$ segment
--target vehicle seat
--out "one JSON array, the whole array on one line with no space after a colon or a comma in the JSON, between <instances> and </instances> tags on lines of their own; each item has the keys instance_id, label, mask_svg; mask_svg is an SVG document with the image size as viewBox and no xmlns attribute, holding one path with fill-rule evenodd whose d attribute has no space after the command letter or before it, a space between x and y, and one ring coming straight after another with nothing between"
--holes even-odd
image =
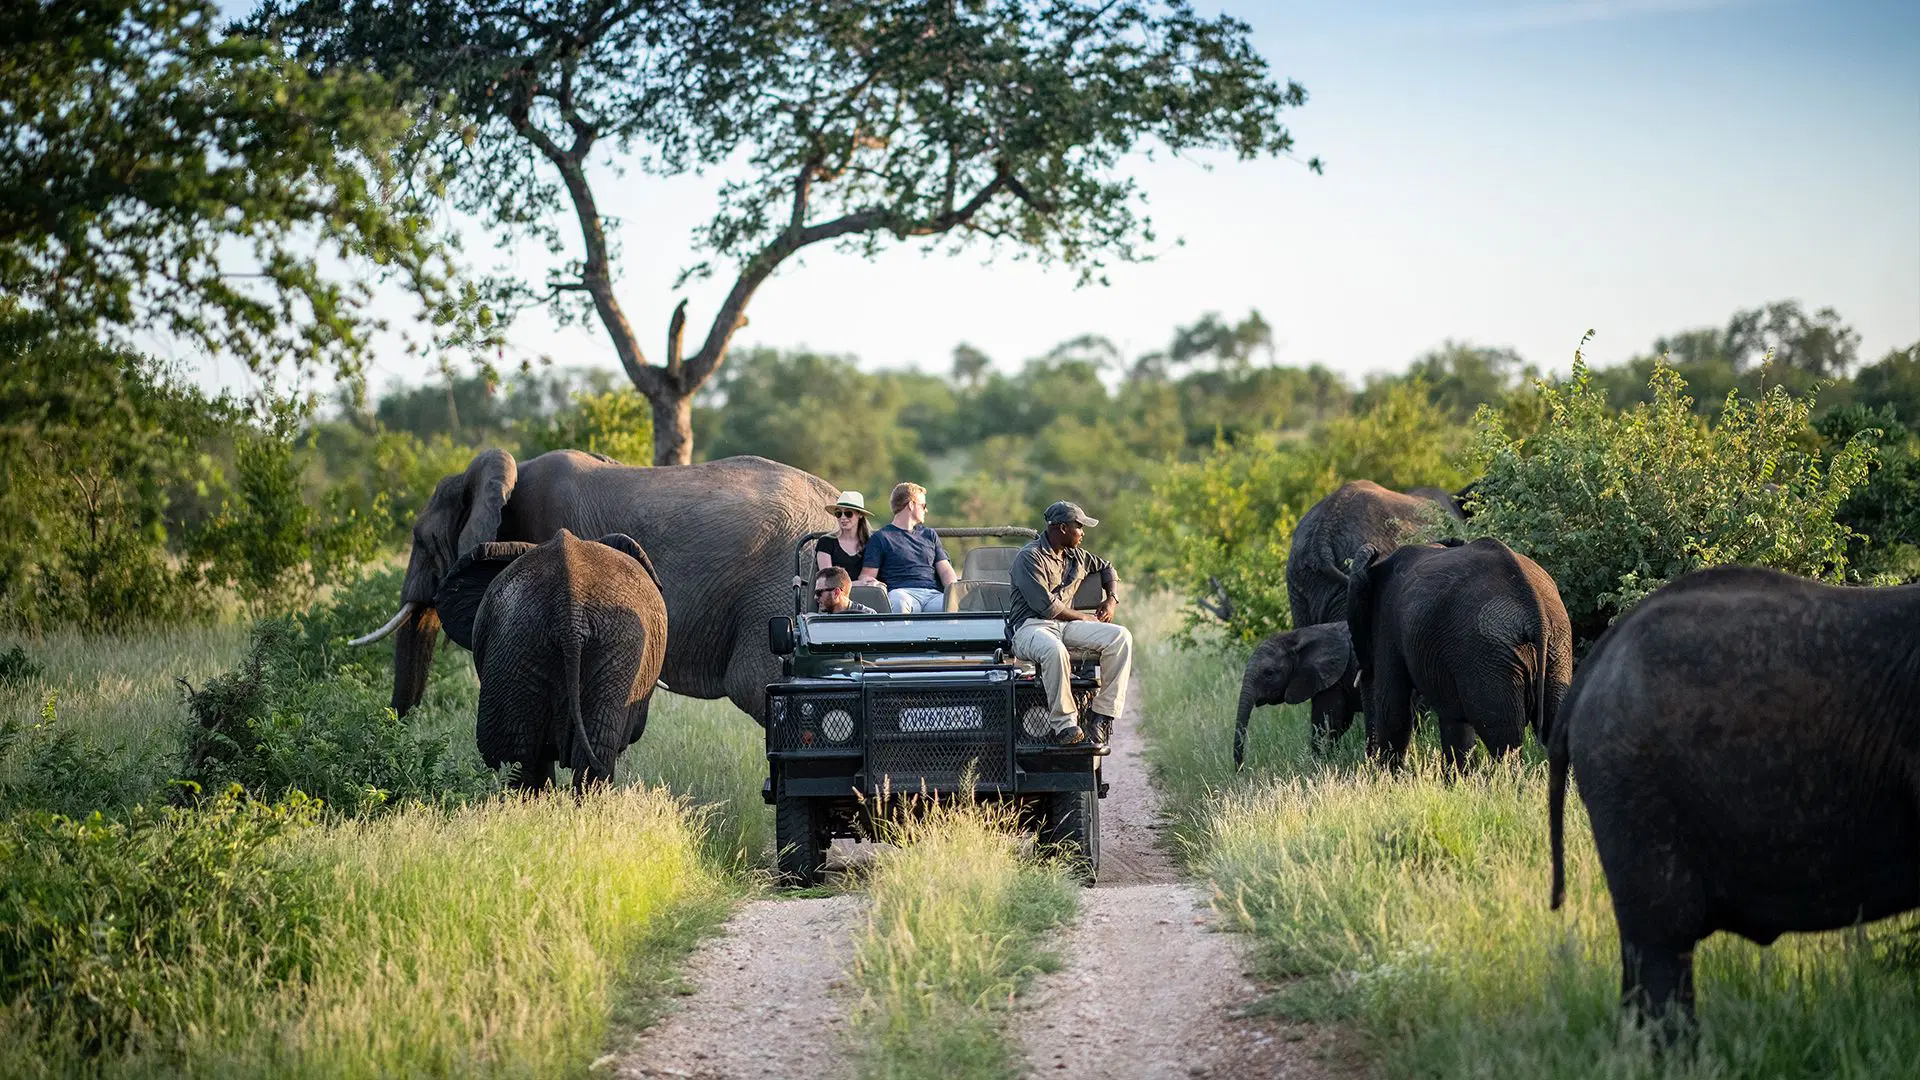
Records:
<instances>
[{"instance_id":1,"label":"vehicle seat","mask_svg":"<svg viewBox=\"0 0 1920 1080\"><path fill-rule=\"evenodd\" d=\"M1092 610L1098 607L1104 594L1099 574L1090 574L1077 586L1072 605L1076 610Z\"/></svg>"},{"instance_id":2,"label":"vehicle seat","mask_svg":"<svg viewBox=\"0 0 1920 1080\"><path fill-rule=\"evenodd\" d=\"M852 603L866 605L882 615L890 612L890 604L886 587L878 582L856 582L851 586L849 597Z\"/></svg>"},{"instance_id":3,"label":"vehicle seat","mask_svg":"<svg viewBox=\"0 0 1920 1080\"><path fill-rule=\"evenodd\" d=\"M971 549L965 555L962 571L962 580L975 580L993 582L1010 583L1010 572L1014 557L1020 548L1007 546L985 546Z\"/></svg>"},{"instance_id":4,"label":"vehicle seat","mask_svg":"<svg viewBox=\"0 0 1920 1080\"><path fill-rule=\"evenodd\" d=\"M944 609L950 612L1008 611L1011 605L1012 587L1008 582L962 578L951 583L946 589Z\"/></svg>"}]
</instances>

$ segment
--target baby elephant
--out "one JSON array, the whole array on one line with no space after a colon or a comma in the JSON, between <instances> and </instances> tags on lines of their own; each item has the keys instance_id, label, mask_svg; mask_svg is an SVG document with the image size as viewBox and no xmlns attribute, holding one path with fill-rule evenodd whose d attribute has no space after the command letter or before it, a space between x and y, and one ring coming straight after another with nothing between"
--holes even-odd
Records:
<instances>
[{"instance_id":1,"label":"baby elephant","mask_svg":"<svg viewBox=\"0 0 1920 1080\"><path fill-rule=\"evenodd\" d=\"M1271 635L1256 647L1245 668L1239 699L1232 755L1237 769L1244 764L1249 717L1255 707L1277 704L1296 704L1310 700L1314 701L1313 730L1314 749L1323 753L1344 733L1358 707L1358 693L1353 684L1356 670L1347 623L1329 622Z\"/></svg>"},{"instance_id":2,"label":"baby elephant","mask_svg":"<svg viewBox=\"0 0 1920 1080\"><path fill-rule=\"evenodd\" d=\"M1645 599L1601 636L1571 687L1560 722L1547 738L1554 908L1563 895L1563 815L1569 767L1588 813L1620 936L1623 1005L1657 1022L1663 1042L1690 1028L1694 1004L1693 953L1698 941L1724 929L1764 945L1786 932L1840 929L1920 907L1920 586L1873 588L1826 586L1771 570L1727 566L1687 575Z\"/></svg>"},{"instance_id":3,"label":"baby elephant","mask_svg":"<svg viewBox=\"0 0 1920 1080\"><path fill-rule=\"evenodd\" d=\"M587 542L563 529L546 543L498 542L481 544L453 565L433 599L448 637L473 652L480 687L476 733L480 753L490 769L509 761L519 764L518 783L530 790L551 785L556 761L572 768L576 789L611 779L619 754L643 733L649 700L663 665L667 631L666 608L649 557L631 537L618 533Z\"/></svg>"}]
</instances>

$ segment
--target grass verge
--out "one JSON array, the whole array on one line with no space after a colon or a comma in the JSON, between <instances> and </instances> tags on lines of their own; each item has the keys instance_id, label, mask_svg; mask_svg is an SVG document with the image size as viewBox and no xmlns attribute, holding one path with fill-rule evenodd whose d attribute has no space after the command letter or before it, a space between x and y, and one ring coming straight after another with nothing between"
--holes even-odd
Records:
<instances>
[{"instance_id":1,"label":"grass verge","mask_svg":"<svg viewBox=\"0 0 1920 1080\"><path fill-rule=\"evenodd\" d=\"M1005 810L984 805L934 808L923 819L904 822L888 837L897 847L881 854L868 882L873 905L869 928L857 943L852 975L861 996L853 1016L853 1029L860 1041L859 1075L876 1080L941 1077L951 1080L994 1080L1019 1076L1019 1050L1003 1027L1014 998L1034 974L1057 970L1060 960L1048 947L1074 913L1078 890L1062 868L1023 858L1024 841Z\"/></svg>"},{"instance_id":2,"label":"grass verge","mask_svg":"<svg viewBox=\"0 0 1920 1080\"><path fill-rule=\"evenodd\" d=\"M1213 645L1181 651L1170 644L1171 617L1144 604L1134 628L1143 641L1149 757L1179 819L1189 861L1238 928L1253 935L1265 976L1279 986L1267 1006L1291 1018L1339 1022L1355 1036L1377 1075L1399 1077L1908 1078L1920 1056L1920 918L1910 916L1861 930L1787 937L1765 949L1723 933L1702 944L1697 956L1702 1038L1694 1058L1658 1060L1617 1019L1618 958L1611 909L1584 813L1573 800L1568 819L1569 905L1549 912L1545 777L1536 749L1511 766L1485 765L1463 780L1445 777L1428 742L1400 775L1386 775L1361 763L1357 730L1330 760L1315 759L1307 744L1305 707L1259 710L1254 714L1248 771L1234 773L1229 748L1242 659Z\"/></svg>"}]
</instances>

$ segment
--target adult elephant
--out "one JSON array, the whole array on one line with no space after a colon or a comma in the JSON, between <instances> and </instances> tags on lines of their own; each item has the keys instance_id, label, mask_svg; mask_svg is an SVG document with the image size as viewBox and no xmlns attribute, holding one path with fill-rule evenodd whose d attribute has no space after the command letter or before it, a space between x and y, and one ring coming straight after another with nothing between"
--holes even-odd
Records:
<instances>
[{"instance_id":1,"label":"adult elephant","mask_svg":"<svg viewBox=\"0 0 1920 1080\"><path fill-rule=\"evenodd\" d=\"M1564 899L1563 814L1569 768L1587 809L1620 934L1623 1007L1659 1022L1667 1039L1691 1025L1694 1002L1692 955L1697 942L1722 929L1766 946L1783 933L1843 928L1920 907L1920 586L1836 588L1760 568L1724 567L1689 574L1653 593L1602 635L1583 665L1548 740L1553 907Z\"/></svg>"},{"instance_id":2,"label":"adult elephant","mask_svg":"<svg viewBox=\"0 0 1920 1080\"><path fill-rule=\"evenodd\" d=\"M414 524L411 556L396 616L355 644L397 636L392 708L404 716L424 692L440 622L433 594L449 567L482 543L501 541L545 542L564 528L582 537L624 532L644 547L658 573L672 631L660 679L675 693L702 698L726 697L761 722L764 687L778 671L764 634L770 618L791 611L794 544L803 533L833 529L825 507L838 497L837 489L806 472L759 457L743 456L683 466L630 467L575 450L552 451L520 464L502 449L478 453L464 473L443 478Z\"/></svg>"},{"instance_id":3,"label":"adult elephant","mask_svg":"<svg viewBox=\"0 0 1920 1080\"><path fill-rule=\"evenodd\" d=\"M1378 551L1391 551L1422 528L1443 516L1465 520L1460 498L1436 488L1414 488L1419 494L1402 494L1365 479L1348 482L1310 507L1294 529L1285 572L1293 628L1300 629L1320 624L1345 623L1349 562L1364 546ZM1346 732L1363 706L1358 689L1348 679L1314 693L1310 699L1314 747L1324 751Z\"/></svg>"},{"instance_id":4,"label":"adult elephant","mask_svg":"<svg viewBox=\"0 0 1920 1080\"><path fill-rule=\"evenodd\" d=\"M648 555L629 536L614 534L588 542L563 529L545 543L483 542L457 561L438 587L434 601L448 637L472 651L480 684L475 741L489 769L515 762L520 786L536 791L552 785L556 762L573 770L575 789L611 780L619 755L642 734L669 637L666 608Z\"/></svg>"},{"instance_id":5,"label":"adult elephant","mask_svg":"<svg viewBox=\"0 0 1920 1080\"><path fill-rule=\"evenodd\" d=\"M1544 740L1573 675L1571 625L1553 580L1536 563L1491 537L1469 542L1454 541L1404 546L1381 558L1368 546L1357 555L1349 579L1347 620L1361 673L1369 749L1389 764L1398 764L1411 740L1415 694L1437 715L1449 764L1462 766L1477 736L1496 757L1519 748L1525 726L1534 725Z\"/></svg>"}]
</instances>

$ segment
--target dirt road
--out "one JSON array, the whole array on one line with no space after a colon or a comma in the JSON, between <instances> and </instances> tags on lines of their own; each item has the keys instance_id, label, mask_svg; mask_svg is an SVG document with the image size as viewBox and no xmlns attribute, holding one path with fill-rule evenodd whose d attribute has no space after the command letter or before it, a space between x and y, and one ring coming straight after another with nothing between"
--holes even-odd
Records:
<instances>
[{"instance_id":1,"label":"dirt road","mask_svg":"<svg viewBox=\"0 0 1920 1080\"><path fill-rule=\"evenodd\" d=\"M1101 811L1102 866L1096 886L1082 895L1080 914L1063 947L1067 968L1038 981L1027 996L1033 1013L1014 1019L1024 1038L1029 1076L1125 1080L1202 1077L1324 1077L1333 1075L1322 1061L1326 1037L1304 1026L1238 1018L1239 1011L1259 997L1258 988L1243 975L1245 938L1215 930L1203 895L1188 882L1162 840L1166 825L1149 776L1139 729L1139 684L1136 680L1103 773L1112 787Z\"/></svg>"}]
</instances>

